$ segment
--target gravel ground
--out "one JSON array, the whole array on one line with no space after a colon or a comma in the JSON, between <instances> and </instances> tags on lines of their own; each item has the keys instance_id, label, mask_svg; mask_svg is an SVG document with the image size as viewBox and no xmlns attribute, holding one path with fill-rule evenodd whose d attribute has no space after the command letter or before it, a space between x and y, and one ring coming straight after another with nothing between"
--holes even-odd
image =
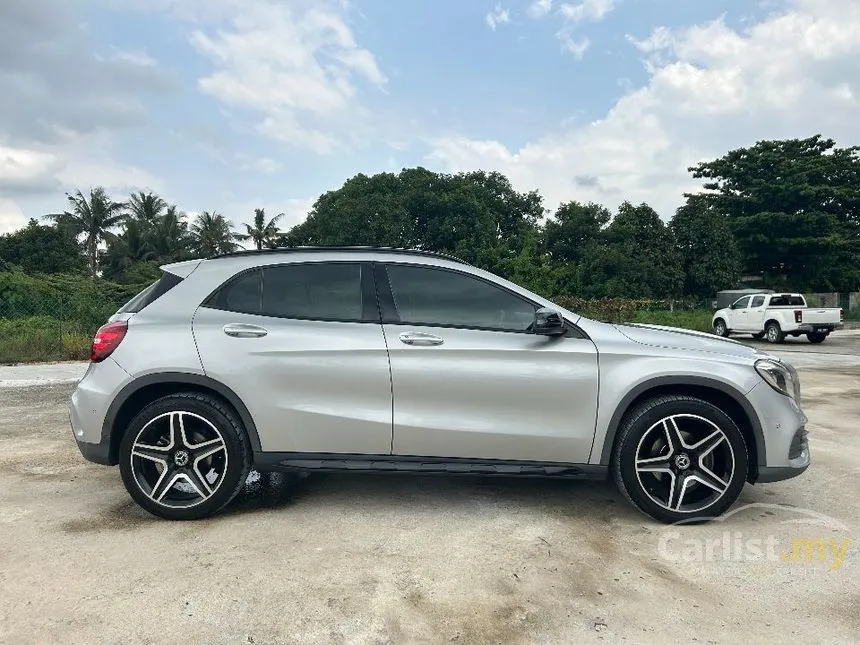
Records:
<instances>
[{"instance_id":1,"label":"gravel ground","mask_svg":"<svg viewBox=\"0 0 860 645\"><path fill-rule=\"evenodd\" d=\"M193 523L170 523L152 518L129 501L116 469L89 464L79 456L68 427L66 406L72 383L0 388L0 643L354 643L785 642L847 643L860 641L860 438L860 337L840 339L838 366L799 352L814 463L805 476L782 483L746 487L730 518L703 526L662 527L628 506L609 483L396 475L316 475L300 482L273 475L256 479L223 516ZM793 538L824 539L823 560L813 548L811 561L791 559ZM773 545L757 560L749 545Z\"/></svg>"}]
</instances>

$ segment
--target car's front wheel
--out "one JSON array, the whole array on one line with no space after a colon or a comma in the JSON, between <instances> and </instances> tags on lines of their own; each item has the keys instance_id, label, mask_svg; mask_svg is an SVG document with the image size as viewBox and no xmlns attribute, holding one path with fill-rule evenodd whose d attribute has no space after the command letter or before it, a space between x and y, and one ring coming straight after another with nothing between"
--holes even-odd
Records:
<instances>
[{"instance_id":1,"label":"car's front wheel","mask_svg":"<svg viewBox=\"0 0 860 645\"><path fill-rule=\"evenodd\" d=\"M728 337L729 331L725 322L723 319L717 319L713 325L714 333L721 337Z\"/></svg>"},{"instance_id":2,"label":"car's front wheel","mask_svg":"<svg viewBox=\"0 0 860 645\"><path fill-rule=\"evenodd\" d=\"M741 431L732 419L716 406L706 401L691 396L663 396L641 403L627 415L622 423L613 456L612 466L618 487L635 506L651 517L665 523L705 521L719 516L735 502L745 483L748 464L747 448Z\"/></svg>"},{"instance_id":3,"label":"car's front wheel","mask_svg":"<svg viewBox=\"0 0 860 645\"><path fill-rule=\"evenodd\" d=\"M185 520L197 519L214 514L230 502L241 489L248 475L251 461L250 445L245 430L233 411L217 398L201 393L188 392L169 395L150 403L133 419L124 436L120 446L119 465L123 481L131 497L147 511L166 519Z\"/></svg>"}]
</instances>

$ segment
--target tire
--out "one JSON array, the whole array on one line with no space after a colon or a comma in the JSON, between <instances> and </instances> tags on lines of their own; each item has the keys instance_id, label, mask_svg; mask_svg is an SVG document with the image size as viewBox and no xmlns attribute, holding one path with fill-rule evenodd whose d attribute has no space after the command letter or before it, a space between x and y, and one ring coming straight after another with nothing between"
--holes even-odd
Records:
<instances>
[{"instance_id":1,"label":"tire","mask_svg":"<svg viewBox=\"0 0 860 645\"><path fill-rule=\"evenodd\" d=\"M138 504L152 514L169 520L195 520L215 514L228 504L244 486L251 466L251 450L247 434L234 412L217 397L201 393L187 392L166 396L149 404L132 420L121 442L119 454L120 472L127 491Z\"/></svg>"},{"instance_id":2,"label":"tire","mask_svg":"<svg viewBox=\"0 0 860 645\"><path fill-rule=\"evenodd\" d=\"M775 321L771 321L766 325L765 332L765 338L770 343L777 344L782 343L785 339L786 334L781 329L779 323Z\"/></svg>"},{"instance_id":3,"label":"tire","mask_svg":"<svg viewBox=\"0 0 860 645\"><path fill-rule=\"evenodd\" d=\"M729 337L729 331L724 320L719 318L714 321L713 327L714 332L717 336L724 337Z\"/></svg>"},{"instance_id":4,"label":"tire","mask_svg":"<svg viewBox=\"0 0 860 645\"><path fill-rule=\"evenodd\" d=\"M756 340L761 340L764 336L764 332L758 332L753 334L752 333L752 338Z\"/></svg>"},{"instance_id":5,"label":"tire","mask_svg":"<svg viewBox=\"0 0 860 645\"><path fill-rule=\"evenodd\" d=\"M632 409L622 422L612 459L611 466L617 486L632 504L645 514L663 523L700 523L720 516L736 501L745 483L748 466L748 452L742 432L728 415L713 404L694 397L673 395L650 399Z\"/></svg>"},{"instance_id":6,"label":"tire","mask_svg":"<svg viewBox=\"0 0 860 645\"><path fill-rule=\"evenodd\" d=\"M810 343L816 344L820 344L826 339L828 334L824 333L808 333L807 337Z\"/></svg>"}]
</instances>

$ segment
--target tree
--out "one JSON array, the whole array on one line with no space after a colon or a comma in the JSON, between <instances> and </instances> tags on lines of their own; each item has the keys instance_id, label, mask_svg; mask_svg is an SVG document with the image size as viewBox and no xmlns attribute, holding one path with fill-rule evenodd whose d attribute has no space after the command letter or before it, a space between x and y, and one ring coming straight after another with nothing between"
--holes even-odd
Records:
<instances>
[{"instance_id":1,"label":"tree","mask_svg":"<svg viewBox=\"0 0 860 645\"><path fill-rule=\"evenodd\" d=\"M156 194L152 192L146 193L141 191L131 194L128 202L124 205L127 213L128 218L136 220L142 224L145 229L153 225L164 213L167 209L168 205L166 201Z\"/></svg>"},{"instance_id":2,"label":"tree","mask_svg":"<svg viewBox=\"0 0 860 645\"><path fill-rule=\"evenodd\" d=\"M268 247L273 247L277 245L277 241L280 229L277 225L278 220L284 217L284 213L280 213L266 222L265 216L265 212L263 208L257 208L255 211L254 224L243 223L243 226L247 229L247 234L242 234L236 235L236 239L243 241L251 240L259 251L264 245Z\"/></svg>"},{"instance_id":3,"label":"tree","mask_svg":"<svg viewBox=\"0 0 860 645\"><path fill-rule=\"evenodd\" d=\"M126 219L124 230L120 234L108 233L107 238L107 249L102 255L101 263L104 277L111 280L123 281L127 273L137 264L154 260L156 255L147 238L147 232L145 228L145 222L137 219Z\"/></svg>"},{"instance_id":4,"label":"tree","mask_svg":"<svg viewBox=\"0 0 860 645\"><path fill-rule=\"evenodd\" d=\"M89 197L85 196L79 189L73 194L66 193L67 200L72 207L72 211L66 211L61 214L52 214L47 217L56 221L60 229L68 231L77 238L82 237L90 271L93 276L97 276L98 266L98 251L99 243L106 239L108 233L125 219L122 213L123 204L114 201L110 198L102 187L95 187L90 190Z\"/></svg>"},{"instance_id":5,"label":"tree","mask_svg":"<svg viewBox=\"0 0 860 645\"><path fill-rule=\"evenodd\" d=\"M18 231L0 236L0 258L12 265L16 265L28 273L75 273L85 269L86 264L75 237L60 227L40 225L35 219L30 219L28 225Z\"/></svg>"},{"instance_id":6,"label":"tree","mask_svg":"<svg viewBox=\"0 0 860 645\"><path fill-rule=\"evenodd\" d=\"M233 252L240 247L236 244L231 222L222 215L215 212L203 211L196 218L190 230L192 244L197 254L203 257L209 257L220 254Z\"/></svg>"},{"instance_id":7,"label":"tree","mask_svg":"<svg viewBox=\"0 0 860 645\"><path fill-rule=\"evenodd\" d=\"M833 140L817 135L806 139L759 141L752 147L733 150L717 160L699 163L689 169L695 178L706 178L704 198L729 220L745 261L747 272L759 275L773 284L799 290L855 290L860 284L860 147L837 148Z\"/></svg>"},{"instance_id":8,"label":"tree","mask_svg":"<svg viewBox=\"0 0 860 645\"><path fill-rule=\"evenodd\" d=\"M452 254L483 268L509 276L515 258L522 252L544 209L538 192L517 193L504 176L498 173L475 172L450 175L436 173L423 168L405 169L398 174L382 173L371 176L360 174L348 180L340 189L327 192L316 201L307 220L289 231L282 239L288 245L357 245L411 247Z\"/></svg>"},{"instance_id":9,"label":"tree","mask_svg":"<svg viewBox=\"0 0 860 645\"><path fill-rule=\"evenodd\" d=\"M187 258L190 242L188 229L184 213L179 212L176 205L167 206L166 212L155 219L148 231L148 242L157 259L162 262L178 261Z\"/></svg>"},{"instance_id":10,"label":"tree","mask_svg":"<svg viewBox=\"0 0 860 645\"><path fill-rule=\"evenodd\" d=\"M700 196L689 196L686 203L678 209L670 224L680 256L685 278L684 293L698 296L702 298L712 298L719 290L734 287L739 280L741 267L741 257L727 218L705 199Z\"/></svg>"},{"instance_id":11,"label":"tree","mask_svg":"<svg viewBox=\"0 0 860 645\"><path fill-rule=\"evenodd\" d=\"M595 273L584 271L584 259L595 257L604 245L603 240L604 230L612 217L611 212L603 206L595 203L583 203L572 201L560 205L552 217L548 219L544 225L542 233L545 250L550 256L556 278L555 292L564 295L580 295L598 292L603 295L602 284L597 283Z\"/></svg>"},{"instance_id":12,"label":"tree","mask_svg":"<svg viewBox=\"0 0 860 645\"><path fill-rule=\"evenodd\" d=\"M598 275L602 272L606 277L606 296L664 299L681 295L684 280L681 262L677 252L671 230L667 228L654 210L645 203L635 206L625 200L605 233L606 246L598 253L593 252L585 266L586 272Z\"/></svg>"}]
</instances>

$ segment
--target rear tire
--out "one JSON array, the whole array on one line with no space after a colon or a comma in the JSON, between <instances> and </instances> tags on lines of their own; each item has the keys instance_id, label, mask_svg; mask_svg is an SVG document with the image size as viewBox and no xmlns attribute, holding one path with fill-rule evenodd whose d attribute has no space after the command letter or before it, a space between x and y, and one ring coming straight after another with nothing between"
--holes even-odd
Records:
<instances>
[{"instance_id":1,"label":"rear tire","mask_svg":"<svg viewBox=\"0 0 860 645\"><path fill-rule=\"evenodd\" d=\"M717 336L724 337L729 337L729 331L725 322L723 319L719 318L720 319L715 320L713 326L714 332Z\"/></svg>"},{"instance_id":2,"label":"rear tire","mask_svg":"<svg viewBox=\"0 0 860 645\"><path fill-rule=\"evenodd\" d=\"M748 465L747 447L741 430L727 414L711 403L694 397L673 395L655 398L642 403L628 413L621 425L611 464L616 484L631 503L644 513L663 523L699 523L718 517L736 501L745 483Z\"/></svg>"},{"instance_id":3,"label":"rear tire","mask_svg":"<svg viewBox=\"0 0 860 645\"><path fill-rule=\"evenodd\" d=\"M244 486L251 466L251 449L247 434L232 409L216 397L204 393L188 392L165 396L147 405L131 422L122 439L119 454L120 471L127 491L140 506L154 515L170 520L193 520L213 515L229 503Z\"/></svg>"},{"instance_id":4,"label":"rear tire","mask_svg":"<svg viewBox=\"0 0 860 645\"><path fill-rule=\"evenodd\" d=\"M827 333L808 333L807 337L810 343L815 344L819 344L823 342L827 337Z\"/></svg>"},{"instance_id":5,"label":"rear tire","mask_svg":"<svg viewBox=\"0 0 860 645\"><path fill-rule=\"evenodd\" d=\"M772 321L767 324L765 331L766 340L771 343L776 344L782 343L785 339L786 335L781 329L779 323Z\"/></svg>"}]
</instances>

